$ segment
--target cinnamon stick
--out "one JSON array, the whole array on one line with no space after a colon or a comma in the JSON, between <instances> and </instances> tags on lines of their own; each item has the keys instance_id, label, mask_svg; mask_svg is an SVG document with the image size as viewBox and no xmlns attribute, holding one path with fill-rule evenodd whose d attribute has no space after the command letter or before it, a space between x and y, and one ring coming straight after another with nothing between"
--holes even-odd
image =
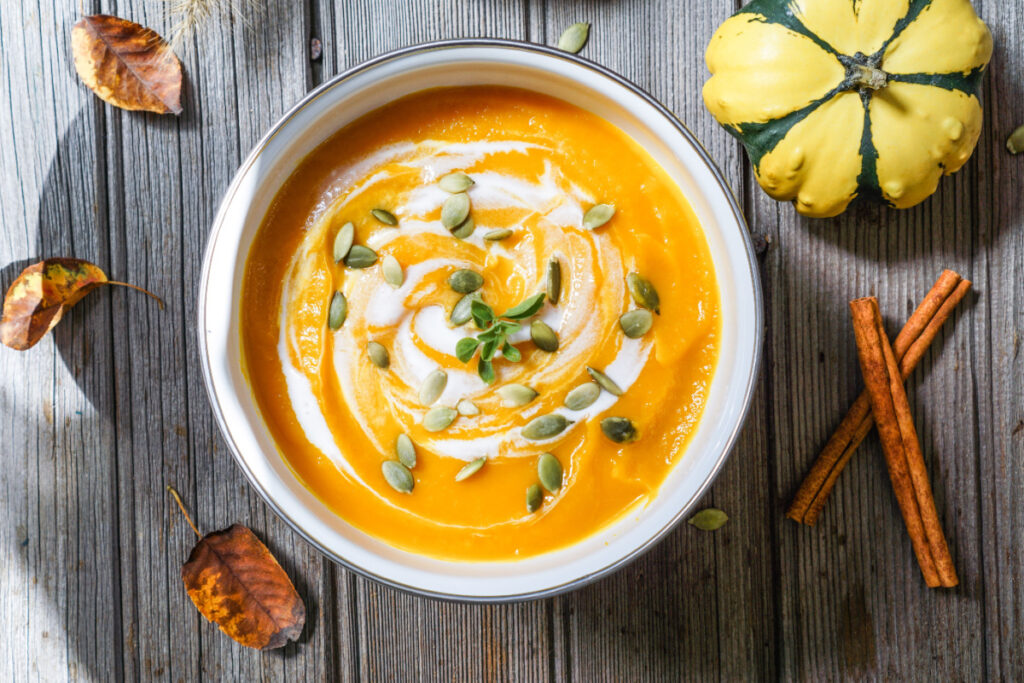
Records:
<instances>
[{"instance_id":1,"label":"cinnamon stick","mask_svg":"<svg viewBox=\"0 0 1024 683\"><path fill-rule=\"evenodd\" d=\"M874 425L868 393L864 391L856 400L818 457L799 488L786 514L795 521L810 525L815 524L842 470ZM906 380L920 361L943 325L970 289L971 283L953 271L945 270L908 320L892 345L893 353L899 364L902 379Z\"/></svg>"},{"instance_id":2,"label":"cinnamon stick","mask_svg":"<svg viewBox=\"0 0 1024 683\"><path fill-rule=\"evenodd\" d=\"M917 433L913 423L900 369L883 327L877 299L868 297L850 302L858 353L863 376L895 494L922 572L929 587L952 587L959 583L937 513Z\"/></svg>"}]
</instances>

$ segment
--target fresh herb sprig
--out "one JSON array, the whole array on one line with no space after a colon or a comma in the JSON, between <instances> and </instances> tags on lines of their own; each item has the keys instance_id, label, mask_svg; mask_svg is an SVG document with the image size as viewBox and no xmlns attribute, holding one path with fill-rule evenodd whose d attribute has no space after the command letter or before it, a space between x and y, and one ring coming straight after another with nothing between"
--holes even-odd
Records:
<instances>
[{"instance_id":1,"label":"fresh herb sprig","mask_svg":"<svg viewBox=\"0 0 1024 683\"><path fill-rule=\"evenodd\" d=\"M508 341L509 337L519 331L522 326L519 321L524 320L536 314L544 305L545 293L539 293L529 297L499 316L488 304L480 300L473 300L471 306L471 316L477 327L483 331L475 337L465 337L456 344L455 355L461 362L468 363L480 349L480 356L477 367L479 375L483 381L489 385L495 381L493 362L499 351L504 358L511 362L519 362L522 357L521 352Z\"/></svg>"}]
</instances>

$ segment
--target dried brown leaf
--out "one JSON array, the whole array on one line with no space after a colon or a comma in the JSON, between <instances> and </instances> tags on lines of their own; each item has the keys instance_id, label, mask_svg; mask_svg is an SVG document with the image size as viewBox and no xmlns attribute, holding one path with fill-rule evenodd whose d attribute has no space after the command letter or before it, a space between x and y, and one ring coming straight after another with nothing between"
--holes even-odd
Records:
<instances>
[{"instance_id":1,"label":"dried brown leaf","mask_svg":"<svg viewBox=\"0 0 1024 683\"><path fill-rule=\"evenodd\" d=\"M181 572L188 594L201 613L209 620L217 623L221 630L242 645L261 650L281 647L300 636L305 620L305 607L290 579L264 544L245 526L235 524L227 529L208 534L197 543Z\"/></svg>"},{"instance_id":2,"label":"dried brown leaf","mask_svg":"<svg viewBox=\"0 0 1024 683\"><path fill-rule=\"evenodd\" d=\"M109 15L90 15L82 18L72 29L72 50L76 68L81 79L97 96L111 104L124 109L179 114L183 111L180 102L182 79L181 64L166 41L153 30L130 21Z\"/></svg>"},{"instance_id":3,"label":"dried brown leaf","mask_svg":"<svg viewBox=\"0 0 1024 683\"><path fill-rule=\"evenodd\" d=\"M150 295L163 306L159 299L147 291L129 284L111 281L98 266L80 259L52 258L28 266L11 285L4 300L3 316L0 320L0 342L17 350L28 350L58 324L65 312L95 288L108 284L127 286Z\"/></svg>"}]
</instances>

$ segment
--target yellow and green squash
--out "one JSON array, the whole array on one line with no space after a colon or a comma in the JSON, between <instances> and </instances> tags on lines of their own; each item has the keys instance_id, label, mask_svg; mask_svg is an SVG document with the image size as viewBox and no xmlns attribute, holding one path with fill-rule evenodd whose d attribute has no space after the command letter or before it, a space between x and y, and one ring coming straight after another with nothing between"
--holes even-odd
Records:
<instances>
[{"instance_id":1,"label":"yellow and green squash","mask_svg":"<svg viewBox=\"0 0 1024 683\"><path fill-rule=\"evenodd\" d=\"M704 103L719 122L743 142L762 188L775 199L793 201L800 214L824 218L842 213L856 196L878 199L901 209L916 205L934 192L941 176L958 171L972 154L980 133L983 112L978 96L982 74L992 54L992 37L968 0L753 0L724 22L712 37L705 57L712 76L703 88Z\"/></svg>"}]
</instances>

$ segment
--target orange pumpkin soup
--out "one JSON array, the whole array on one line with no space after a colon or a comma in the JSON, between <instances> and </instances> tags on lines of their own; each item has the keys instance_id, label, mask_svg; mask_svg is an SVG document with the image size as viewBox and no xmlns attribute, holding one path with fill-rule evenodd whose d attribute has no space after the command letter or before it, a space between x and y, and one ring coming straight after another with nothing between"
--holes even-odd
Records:
<instances>
[{"instance_id":1,"label":"orange pumpkin soup","mask_svg":"<svg viewBox=\"0 0 1024 683\"><path fill-rule=\"evenodd\" d=\"M702 413L717 358L720 325L718 288L706 240L686 198L661 167L627 135L601 118L555 98L517 89L483 86L425 91L399 100L346 126L303 160L275 198L250 250L243 287L241 319L244 369L266 424L287 462L307 488L348 523L396 547L439 558L470 561L519 559L571 545L649 501L681 457Z\"/></svg>"}]
</instances>

